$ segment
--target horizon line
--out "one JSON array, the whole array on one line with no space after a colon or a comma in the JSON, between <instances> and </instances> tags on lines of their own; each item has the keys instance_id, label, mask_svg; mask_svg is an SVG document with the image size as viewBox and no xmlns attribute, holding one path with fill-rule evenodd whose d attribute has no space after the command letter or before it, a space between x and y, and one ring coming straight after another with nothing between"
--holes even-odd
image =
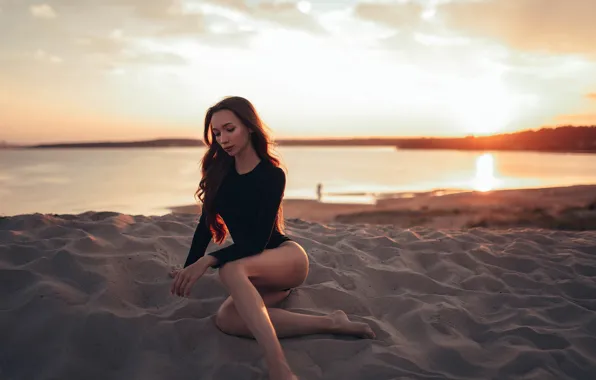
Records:
<instances>
[{"instance_id":1,"label":"horizon line","mask_svg":"<svg viewBox=\"0 0 596 380\"><path fill-rule=\"evenodd\" d=\"M331 141L376 140L437 139L445 139L477 137L491 137L503 135L509 135L532 131L537 131L545 129L574 128L596 127L596 125L588 125L584 126L580 125L558 125L556 126L547 126L523 129L514 131L500 133L484 134L470 133L466 134L444 135L396 136L386 136L381 135L373 136L311 136L274 138L272 142L297 141L312 142ZM157 137L138 140L125 139L97 140L64 140L57 142L14 143L7 140L0 139L0 146L15 146L24 147L40 145L82 144L99 144L122 143L135 143L172 140L197 141L205 144L202 137Z\"/></svg>"}]
</instances>

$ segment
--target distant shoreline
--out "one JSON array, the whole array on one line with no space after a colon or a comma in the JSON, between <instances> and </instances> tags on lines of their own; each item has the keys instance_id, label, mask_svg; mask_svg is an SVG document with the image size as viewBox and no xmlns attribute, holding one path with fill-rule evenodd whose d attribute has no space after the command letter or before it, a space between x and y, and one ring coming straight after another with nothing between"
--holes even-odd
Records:
<instances>
[{"instance_id":1,"label":"distant shoreline","mask_svg":"<svg viewBox=\"0 0 596 380\"><path fill-rule=\"evenodd\" d=\"M588 154L596 154L596 149L534 149L512 148L490 148L440 147L410 147L406 148L394 147L399 151L434 151L438 150L455 151L480 152L524 152L531 153ZM27 150L58 149L131 149L140 148L144 149L157 148L182 148L203 147L204 145L197 146L191 145L153 145L133 144L129 145L125 144L95 144L85 145L69 144L63 145L59 144L54 146L24 146L0 147L0 151L5 150ZM315 144L286 144L278 143L277 146L302 147L386 147L391 145L385 144L331 144L327 143Z\"/></svg>"},{"instance_id":2,"label":"distant shoreline","mask_svg":"<svg viewBox=\"0 0 596 380\"><path fill-rule=\"evenodd\" d=\"M544 128L537 131L532 130L514 133L489 136L471 136L456 138L423 137L417 138L365 138L335 139L277 139L276 146L325 147L351 147L392 146L399 150L449 150L472 151L506 151L529 152L566 153L596 153L596 126L584 127L576 127L567 126L555 128ZM89 142L24 145L19 146L7 144L0 145L0 149L68 149L77 148L81 149L106 148L153 148L176 147L205 147L203 141L199 139L154 139L145 141L111 142Z\"/></svg>"}]
</instances>

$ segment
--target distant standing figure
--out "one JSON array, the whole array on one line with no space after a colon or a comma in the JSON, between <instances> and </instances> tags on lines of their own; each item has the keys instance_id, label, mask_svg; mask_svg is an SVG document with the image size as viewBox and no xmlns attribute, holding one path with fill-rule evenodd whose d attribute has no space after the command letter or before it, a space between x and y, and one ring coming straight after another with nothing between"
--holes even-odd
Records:
<instances>
[{"instance_id":1,"label":"distant standing figure","mask_svg":"<svg viewBox=\"0 0 596 380\"><path fill-rule=\"evenodd\" d=\"M291 289L300 286L307 277L309 266L308 256L302 246L284 234L281 205L286 183L286 175L278 160L270 151L270 139L261 120L252 104L242 97L227 97L207 110L204 125L204 139L208 148L202 160L202 176L197 193L203 204L201 214L184 267L170 273L174 278L171 293L183 297L189 296L192 287L210 267L218 269L219 279L230 295L222 304L215 317L216 326L226 334L254 338L263 350L268 367L270 380L297 380L287 362L278 338L320 333L335 333L373 339L374 334L368 324L350 321L344 312L339 310L320 316L295 313L279 308L278 304L288 296ZM221 244L229 231L235 243L205 255L206 249L211 240Z\"/></svg>"},{"instance_id":2,"label":"distant standing figure","mask_svg":"<svg viewBox=\"0 0 596 380\"><path fill-rule=\"evenodd\" d=\"M320 203L321 200L322 194L322 185L323 184L319 183L317 185L317 199Z\"/></svg>"}]
</instances>

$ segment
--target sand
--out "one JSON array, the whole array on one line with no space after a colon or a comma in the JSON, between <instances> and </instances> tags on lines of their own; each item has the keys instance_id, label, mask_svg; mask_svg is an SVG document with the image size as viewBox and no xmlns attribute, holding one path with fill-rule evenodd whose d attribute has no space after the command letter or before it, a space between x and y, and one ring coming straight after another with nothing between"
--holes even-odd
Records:
<instances>
[{"instance_id":1,"label":"sand","mask_svg":"<svg viewBox=\"0 0 596 380\"><path fill-rule=\"evenodd\" d=\"M377 336L374 340L326 335L281 339L290 364L301 379L558 379L595 379L596 371L596 231L569 231L532 228L440 228L309 221L288 217L286 233L305 247L311 262L307 283L293 292L283 305L286 309L320 315L342 308L352 320L369 323ZM191 214L170 214L163 216L126 215L109 212L89 212L76 215L20 215L0 218L0 379L265 379L267 372L260 349L254 340L224 335L213 325L214 314L227 295L215 271L210 271L195 285L189 299L170 295L169 268L185 260L198 217Z\"/></svg>"}]
</instances>

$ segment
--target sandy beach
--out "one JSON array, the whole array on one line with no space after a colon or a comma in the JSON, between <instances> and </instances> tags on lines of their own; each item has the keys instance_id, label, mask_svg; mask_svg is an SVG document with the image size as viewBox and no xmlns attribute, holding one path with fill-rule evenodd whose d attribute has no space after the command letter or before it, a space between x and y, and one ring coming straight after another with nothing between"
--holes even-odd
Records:
<instances>
[{"instance_id":1,"label":"sandy beach","mask_svg":"<svg viewBox=\"0 0 596 380\"><path fill-rule=\"evenodd\" d=\"M286 233L305 247L311 262L308 280L282 304L286 309L320 315L342 308L352 320L369 323L377 337L373 340L321 335L281 340L290 364L301 379L519 379L532 380L596 379L596 230L595 215L596 185L564 188L452 194L443 196L420 195L412 197L380 200L376 205L326 205L315 201L285 200ZM212 318L227 295L215 271L209 271L194 287L189 299L170 295L169 267L184 262L198 218L196 206L183 206L164 216L127 215L113 212L91 211L76 215L27 214L0 218L0 379L266 379L266 369L256 341L229 336L216 329Z\"/></svg>"}]
</instances>

